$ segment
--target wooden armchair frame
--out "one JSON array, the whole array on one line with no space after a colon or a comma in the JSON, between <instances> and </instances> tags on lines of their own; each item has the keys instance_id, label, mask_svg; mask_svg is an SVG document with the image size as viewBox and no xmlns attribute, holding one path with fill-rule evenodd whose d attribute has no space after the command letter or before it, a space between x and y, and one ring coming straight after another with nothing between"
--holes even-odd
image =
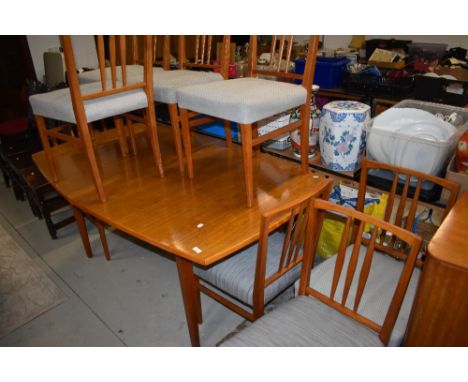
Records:
<instances>
[{"instance_id":1,"label":"wooden armchair frame","mask_svg":"<svg viewBox=\"0 0 468 382\"><path fill-rule=\"evenodd\" d=\"M204 293L250 321L254 321L264 314L265 304L265 292L266 288L302 262L305 255L311 253L313 242L313 228L310 211L313 207L313 203L316 198L327 198L331 187L331 182L327 182L322 188L310 192L283 205L262 213L253 287L253 303L250 311L235 303L224 296L228 293L218 294L220 289L209 284L200 282L200 278L196 276L198 291ZM280 227L285 227L285 235L281 251L281 255L276 271L270 274L266 274L268 250L269 235ZM199 323L202 322L200 299L198 297L198 305Z\"/></svg>"},{"instance_id":2,"label":"wooden armchair frame","mask_svg":"<svg viewBox=\"0 0 468 382\"><path fill-rule=\"evenodd\" d=\"M404 297L410 281L422 241L420 237L404 229L360 212L322 200L316 199L314 203L314 212L311 217L311 223L315 228L315 247L317 243L325 212L330 212L346 216L346 223L336 260L329 294L322 293L310 287L311 268L315 257L315 251L309 252L313 255L304 258L299 291L299 295L306 295L311 296L375 331L379 334L380 339L386 346L388 342L399 313ZM400 277L382 326L358 313L360 303L368 279L376 249L393 257L393 251L387 251L388 247L377 245L380 231L388 231L400 240L404 242L409 250L402 268ZM354 230L358 231L353 235L354 245L347 268L346 275L342 274L349 234ZM355 276L359 278L354 302L351 309L346 306L351 287ZM356 271L361 245L367 246L364 260L358 276ZM345 279L341 300L337 302L335 295L342 275ZM364 229L366 224L371 224L370 239L363 240Z\"/></svg>"},{"instance_id":3,"label":"wooden armchair frame","mask_svg":"<svg viewBox=\"0 0 468 382\"><path fill-rule=\"evenodd\" d=\"M393 174L393 180L386 207L383 219L407 230L411 231L415 219L423 181L428 181L438 185L449 192L449 198L443 211L442 220L444 219L455 203L460 189L460 185L452 181L428 174L409 169L378 162L363 158L361 169L361 173L357 204L357 210L362 212L364 208L365 195L368 181L368 174L370 169L377 169L391 171ZM392 250L394 257L407 258L406 249L400 245L396 245L397 241L395 235L389 238L390 247L385 250ZM410 195L410 182L417 182L413 195ZM411 201L410 207L406 216L404 216L407 201ZM379 234L382 242L387 232L383 229ZM392 212L397 205L395 220L391 222ZM405 176L404 184L402 188L399 180L401 175ZM383 244L376 244L379 250L383 249ZM416 265L421 266L423 261L418 260ZM395 199L399 199L398 203Z\"/></svg>"}]
</instances>

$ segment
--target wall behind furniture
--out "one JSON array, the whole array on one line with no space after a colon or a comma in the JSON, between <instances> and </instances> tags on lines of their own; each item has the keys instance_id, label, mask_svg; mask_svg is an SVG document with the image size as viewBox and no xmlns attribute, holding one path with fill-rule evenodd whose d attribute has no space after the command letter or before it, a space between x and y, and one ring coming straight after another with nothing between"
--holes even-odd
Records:
<instances>
[{"instance_id":1,"label":"wall behind furniture","mask_svg":"<svg viewBox=\"0 0 468 382\"><path fill-rule=\"evenodd\" d=\"M59 36L55 35L42 36L34 35L28 35L27 39L37 78L39 81L43 81L45 72L44 68L43 53L49 49L54 48L59 48L60 46ZM98 68L98 62L96 48L93 35L81 35L79 36L72 36L75 54L76 63L78 68L86 67L91 68Z\"/></svg>"}]
</instances>

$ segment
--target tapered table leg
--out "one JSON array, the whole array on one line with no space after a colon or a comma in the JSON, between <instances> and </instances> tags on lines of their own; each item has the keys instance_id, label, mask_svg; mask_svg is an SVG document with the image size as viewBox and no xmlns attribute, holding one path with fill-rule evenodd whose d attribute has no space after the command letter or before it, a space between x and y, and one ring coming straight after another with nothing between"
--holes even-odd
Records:
<instances>
[{"instance_id":1,"label":"tapered table leg","mask_svg":"<svg viewBox=\"0 0 468 382\"><path fill-rule=\"evenodd\" d=\"M197 289L195 277L193 273L193 264L189 261L180 257L176 257L176 262L178 270L180 283L188 327L192 346L196 347L200 346L199 332L198 327L198 311L196 293L200 293Z\"/></svg>"},{"instance_id":2,"label":"tapered table leg","mask_svg":"<svg viewBox=\"0 0 468 382\"><path fill-rule=\"evenodd\" d=\"M82 212L77 208L73 205L72 208L78 228L87 257L91 258L93 255L89 239L88 233Z\"/></svg>"}]
</instances>

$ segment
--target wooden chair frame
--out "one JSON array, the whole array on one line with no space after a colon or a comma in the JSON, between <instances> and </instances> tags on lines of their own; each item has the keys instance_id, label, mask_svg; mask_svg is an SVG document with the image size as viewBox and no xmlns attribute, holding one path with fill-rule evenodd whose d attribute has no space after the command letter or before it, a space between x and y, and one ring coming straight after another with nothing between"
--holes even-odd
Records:
<instances>
[{"instance_id":1,"label":"wooden chair frame","mask_svg":"<svg viewBox=\"0 0 468 382\"><path fill-rule=\"evenodd\" d=\"M364 158L363 157L357 203L357 210L363 212L365 197L369 169L376 169L387 170L393 172L393 181L383 219L389 223L391 218L393 210L396 205L397 194L400 194L395 219L392 223L411 232L414 223L423 181L429 181L438 185L447 190L450 195L443 213L442 220L444 219L455 203L460 189L460 185L452 181L428 174L409 169L378 162ZM386 247L386 251L391 250L394 256L403 259L407 257L405 248L400 246L395 245L397 241L395 237L391 235L390 240L391 245L390 248ZM403 189L398 193L398 182L400 175L406 176ZM414 193L411 198L409 194L410 186L410 181L418 181ZM410 207L406 218L404 215L406 205L409 200L411 201ZM383 230L380 235L382 241L385 236L387 231ZM383 245L377 244L378 250L383 250ZM416 265L421 266L423 261L418 260Z\"/></svg>"},{"instance_id":2,"label":"wooden chair frame","mask_svg":"<svg viewBox=\"0 0 468 382\"><path fill-rule=\"evenodd\" d=\"M40 136L51 172L53 181L57 182L59 178L54 160L49 138L68 142L76 145L83 149L90 165L93 181L100 201L104 202L106 197L93 146L92 138L86 116L84 105L85 101L137 89L144 89L148 100L148 105L144 112L144 118L130 114L125 115L129 129L132 148L136 149L135 135L131 121L145 122L147 128L155 164L160 176L164 175L157 133L156 119L153 99L152 62L153 55L152 50L153 44L151 36L145 36L144 69L144 77L142 82L127 84L126 59L126 36L109 36L110 67L111 73L111 84L109 88L106 76L104 49L104 36L97 36L97 46L102 90L88 94L81 94L74 56L71 36L62 36L61 39L63 47L73 109L75 115L78 137L62 133L67 124L53 129L47 129L44 118L39 115L35 116ZM128 155L128 146L122 116L114 116L116 130L119 138L120 148L123 156ZM117 70L116 39L119 43L121 81L117 81Z\"/></svg>"},{"instance_id":3,"label":"wooden chair frame","mask_svg":"<svg viewBox=\"0 0 468 382\"><path fill-rule=\"evenodd\" d=\"M309 212L312 208L315 198L328 198L331 187L331 181L321 188L308 193L285 204L265 212L261 215L260 234L258 244L257 256L253 288L253 303L250 311L243 308L225 297L227 293L219 294L220 289L201 282L200 278L196 275L198 314L198 322L202 324L202 313L200 299L200 292L204 293L250 321L254 321L263 315L265 306L264 295L266 288L293 268L302 262L304 256L312 250L313 240L312 242L314 228L311 222L311 216ZM268 253L268 242L270 233L283 226L287 227L280 260L277 271L266 278L266 269Z\"/></svg>"},{"instance_id":4,"label":"wooden chair frame","mask_svg":"<svg viewBox=\"0 0 468 382\"><path fill-rule=\"evenodd\" d=\"M304 104L300 106L301 115L300 119L281 128L259 137L257 123L245 124L240 124L242 140L244 173L248 207L252 207L254 197L252 151L266 141L297 129L301 129L301 165L304 172L309 171L308 148L308 126L309 122L312 81L314 77L319 38L318 36L310 36L309 41L309 48L306 59L307 63L303 74L289 73L289 63L291 59L293 36L282 36L278 38L273 36L270 54L273 58L278 44L278 57L280 57L278 65L274 67L272 59L268 70L260 70L256 68L257 58L257 36L251 36L250 43L248 76L253 77L260 75L272 76L287 81L299 80L308 93ZM191 150L190 126L189 119L192 115L191 111L180 109L183 136L187 166L188 177L193 179L193 162ZM284 54L286 55L286 64L285 69L281 71L281 61Z\"/></svg>"},{"instance_id":5,"label":"wooden chair frame","mask_svg":"<svg viewBox=\"0 0 468 382\"><path fill-rule=\"evenodd\" d=\"M346 223L337 257L329 295L325 295L310 287L311 268L315 258L315 250L308 252L303 262L299 291L299 295L311 296L375 331L379 334L380 339L386 346L388 342L399 313L416 261L422 241L420 237L402 228L365 214L327 201L316 199L314 203L314 208L311 214L311 224L315 227L314 242L314 248L316 248L325 212L337 213L346 217ZM386 251L387 247L377 248L378 233L382 230L389 231L410 248L386 316L382 326L358 313L359 306L371 268L375 248L393 257L392 251ZM356 229L358 234L353 235L354 245L345 277L345 282L341 301L335 301L335 295L342 273L349 234ZM359 276L356 296L352 309L345 306L355 276ZM368 247L362 267L359 275L355 275L361 244ZM363 234L366 223L371 225L371 240L363 240Z\"/></svg>"},{"instance_id":6,"label":"wooden chair frame","mask_svg":"<svg viewBox=\"0 0 468 382\"><path fill-rule=\"evenodd\" d=\"M228 70L230 55L230 36L224 36L222 46L220 64L213 64L211 59L212 55L216 50L212 48L213 40L213 36L195 36L195 55L194 62L188 61L186 51L186 36L181 34L178 38L178 50L179 70L191 69L210 70L218 69L224 79L228 79ZM179 165L180 172L185 173L185 168L181 132L181 115L177 103L172 104L167 104L168 108ZM188 126L193 127L215 121L218 119L206 116L201 118L198 113L188 113ZM224 128L226 135L226 143L229 148L232 144L230 121L224 121ZM169 62L170 47L169 36L167 36L167 41L164 46L166 47L164 51L167 57L167 62Z\"/></svg>"}]
</instances>

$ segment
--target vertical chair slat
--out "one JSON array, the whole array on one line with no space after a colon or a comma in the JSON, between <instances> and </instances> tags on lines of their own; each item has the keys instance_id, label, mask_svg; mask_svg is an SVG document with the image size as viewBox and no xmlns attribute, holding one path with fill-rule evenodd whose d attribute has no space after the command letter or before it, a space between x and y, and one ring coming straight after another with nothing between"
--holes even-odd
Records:
<instances>
[{"instance_id":1,"label":"vertical chair slat","mask_svg":"<svg viewBox=\"0 0 468 382\"><path fill-rule=\"evenodd\" d=\"M281 65L284 48L285 42L285 35L281 36L279 49L278 56L278 66L276 70L278 73L281 69Z\"/></svg>"},{"instance_id":2,"label":"vertical chair slat","mask_svg":"<svg viewBox=\"0 0 468 382\"><path fill-rule=\"evenodd\" d=\"M110 60L111 70L112 88L116 88L117 84L116 71L116 49L115 36L113 36L115 35L109 36L109 48Z\"/></svg>"},{"instance_id":3,"label":"vertical chair slat","mask_svg":"<svg viewBox=\"0 0 468 382\"><path fill-rule=\"evenodd\" d=\"M104 39L102 35L99 35L97 38L98 42L97 47L98 45L98 57L100 73L102 89L104 92L106 89L106 79L105 60L104 43Z\"/></svg>"},{"instance_id":4,"label":"vertical chair slat","mask_svg":"<svg viewBox=\"0 0 468 382\"><path fill-rule=\"evenodd\" d=\"M185 37L184 35L180 35L178 41L178 49L179 63L179 67L181 70L185 68L186 57L185 52L185 46L186 44Z\"/></svg>"},{"instance_id":5,"label":"vertical chair slat","mask_svg":"<svg viewBox=\"0 0 468 382\"><path fill-rule=\"evenodd\" d=\"M298 242L298 237L300 233L302 221L302 217L305 206L300 204L298 213L296 215L295 223L294 228L292 233L291 242L289 246L288 254L286 260L286 264L289 264L291 260L294 251Z\"/></svg>"},{"instance_id":6,"label":"vertical chair slat","mask_svg":"<svg viewBox=\"0 0 468 382\"><path fill-rule=\"evenodd\" d=\"M359 256L363 232L364 234L365 223L361 220L359 227L357 235L355 239L353 249L347 270L344 288L342 296L342 300L341 304L344 306L346 302L354 276Z\"/></svg>"},{"instance_id":7,"label":"vertical chair slat","mask_svg":"<svg viewBox=\"0 0 468 382\"><path fill-rule=\"evenodd\" d=\"M378 231L378 227L373 227L371 236L367 251L364 259L359 278L358 283L353 311L357 312L369 274L372 262L375 243Z\"/></svg>"},{"instance_id":8,"label":"vertical chair slat","mask_svg":"<svg viewBox=\"0 0 468 382\"><path fill-rule=\"evenodd\" d=\"M406 201L408 193L410 181L410 176L406 174L406 179L402 193L400 197L400 199L398 207L395 221L395 225L400 226L402 226L402 222L404 210L405 209Z\"/></svg>"},{"instance_id":9,"label":"vertical chair slat","mask_svg":"<svg viewBox=\"0 0 468 382\"><path fill-rule=\"evenodd\" d=\"M138 42L136 34L131 37L132 47L132 52L131 50L132 56L132 64L138 64Z\"/></svg>"},{"instance_id":10,"label":"vertical chair slat","mask_svg":"<svg viewBox=\"0 0 468 382\"><path fill-rule=\"evenodd\" d=\"M344 263L347 244L348 242L350 227L352 223L352 217L347 217L346 222L341 241L339 249L337 256L332 282L330 296L331 299L335 299L334 298Z\"/></svg>"},{"instance_id":11,"label":"vertical chair slat","mask_svg":"<svg viewBox=\"0 0 468 382\"><path fill-rule=\"evenodd\" d=\"M195 61L193 62L198 63L199 46L200 42L200 37L197 35L195 38Z\"/></svg>"},{"instance_id":12,"label":"vertical chair slat","mask_svg":"<svg viewBox=\"0 0 468 382\"><path fill-rule=\"evenodd\" d=\"M272 71L274 68L273 64L274 62L274 58L276 50L276 46L277 36L273 34L272 39L270 51L270 61L269 66Z\"/></svg>"},{"instance_id":13,"label":"vertical chair slat","mask_svg":"<svg viewBox=\"0 0 468 382\"><path fill-rule=\"evenodd\" d=\"M286 232L284 241L283 242L282 251L279 263L278 270L279 271L282 269L284 262L286 258L286 254L289 248L290 244L291 237L291 233L294 227L295 217L295 213L292 209L290 218L288 222L287 232Z\"/></svg>"},{"instance_id":14,"label":"vertical chair slat","mask_svg":"<svg viewBox=\"0 0 468 382\"><path fill-rule=\"evenodd\" d=\"M388 222L390 221L391 216L393 209L396 193L398 182L398 174L395 173L394 176L392 185L390 193L388 199L386 209L385 208L384 220ZM385 238L386 232L385 230L382 230L380 237L381 242L383 242ZM364 189L363 194L365 194L365 186L364 184ZM367 170L366 172L366 179L367 177Z\"/></svg>"},{"instance_id":15,"label":"vertical chair slat","mask_svg":"<svg viewBox=\"0 0 468 382\"><path fill-rule=\"evenodd\" d=\"M209 35L207 45L208 45L207 50L207 64L210 64L211 62L210 58L211 59L212 41L212 35Z\"/></svg>"},{"instance_id":16,"label":"vertical chair slat","mask_svg":"<svg viewBox=\"0 0 468 382\"><path fill-rule=\"evenodd\" d=\"M127 81L126 60L126 36L122 35L120 36L119 37L119 43L120 57L120 61L122 80L123 86L126 86Z\"/></svg>"},{"instance_id":17,"label":"vertical chair slat","mask_svg":"<svg viewBox=\"0 0 468 382\"><path fill-rule=\"evenodd\" d=\"M292 261L296 261L299 256L299 253L301 249L302 244L304 243L305 235L305 230L307 222L308 217L307 216L307 205L304 204L302 207L298 217L300 220L300 222L296 223L298 232L297 238L295 242L295 246L294 255L288 259L287 265L289 265Z\"/></svg>"},{"instance_id":18,"label":"vertical chair slat","mask_svg":"<svg viewBox=\"0 0 468 382\"><path fill-rule=\"evenodd\" d=\"M163 56L162 65L164 70L169 70L170 68L170 37L169 35L165 35L161 38L163 38ZM153 37L156 38L156 37L157 36Z\"/></svg>"},{"instance_id":19,"label":"vertical chair slat","mask_svg":"<svg viewBox=\"0 0 468 382\"><path fill-rule=\"evenodd\" d=\"M411 205L407 218L405 226L405 229L412 231L412 227L415 217L417 209L418 202L422 185L422 178L418 178L418 182L413 197L411 204Z\"/></svg>"},{"instance_id":20,"label":"vertical chair slat","mask_svg":"<svg viewBox=\"0 0 468 382\"><path fill-rule=\"evenodd\" d=\"M157 54L158 40L157 36L153 36L153 63L154 65L157 61Z\"/></svg>"},{"instance_id":21,"label":"vertical chair slat","mask_svg":"<svg viewBox=\"0 0 468 382\"><path fill-rule=\"evenodd\" d=\"M286 60L285 72L288 73L289 71L289 66L291 57L293 42L293 37L291 34L288 39L288 44Z\"/></svg>"},{"instance_id":22,"label":"vertical chair slat","mask_svg":"<svg viewBox=\"0 0 468 382\"><path fill-rule=\"evenodd\" d=\"M206 37L204 34L201 38L201 56L200 54L201 60L201 64L204 64L205 50L206 41Z\"/></svg>"}]
</instances>

